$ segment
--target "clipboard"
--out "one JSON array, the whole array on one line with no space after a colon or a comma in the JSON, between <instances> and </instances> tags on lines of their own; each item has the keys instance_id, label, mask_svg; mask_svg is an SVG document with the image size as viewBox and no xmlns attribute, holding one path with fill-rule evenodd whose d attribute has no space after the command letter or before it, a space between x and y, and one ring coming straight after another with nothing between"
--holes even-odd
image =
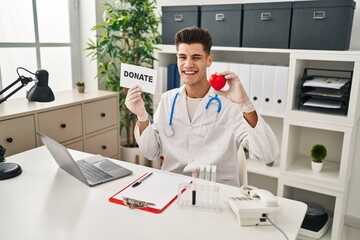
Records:
<instances>
[{"instance_id":1,"label":"clipboard","mask_svg":"<svg viewBox=\"0 0 360 240\"><path fill-rule=\"evenodd\" d=\"M146 173L134 181L124 188L119 191L109 198L110 202L122 205L125 205L124 201L124 197L130 198L155 204L150 206L138 209L154 213L160 213L164 211L168 206L176 200L178 193L180 184L186 184L191 182L191 178L183 175L175 175L167 174L156 171L154 171L152 175L144 181L138 186L133 188L132 185L143 178L147 173ZM186 190L184 188L182 191Z\"/></svg>"}]
</instances>

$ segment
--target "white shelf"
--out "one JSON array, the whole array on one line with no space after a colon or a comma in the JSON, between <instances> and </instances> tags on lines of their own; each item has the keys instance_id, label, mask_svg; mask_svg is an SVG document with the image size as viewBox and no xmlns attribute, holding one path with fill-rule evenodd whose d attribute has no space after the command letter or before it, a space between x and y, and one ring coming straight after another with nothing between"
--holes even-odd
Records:
<instances>
[{"instance_id":1,"label":"white shelf","mask_svg":"<svg viewBox=\"0 0 360 240\"><path fill-rule=\"evenodd\" d=\"M329 189L336 191L342 191L343 189L339 181L340 164L336 162L328 161L324 161L322 169L320 173L314 173L311 168L311 158L302 157L293 161L291 165L288 168L283 174L286 176L294 178L304 183L322 188Z\"/></svg>"},{"instance_id":2,"label":"white shelf","mask_svg":"<svg viewBox=\"0 0 360 240\"><path fill-rule=\"evenodd\" d=\"M253 173L262 175L270 177L277 178L279 177L280 169L280 167L278 161L275 161L274 165L270 166L268 166L262 163L257 160L251 159L247 159L246 162L247 171Z\"/></svg>"},{"instance_id":3,"label":"white shelf","mask_svg":"<svg viewBox=\"0 0 360 240\"><path fill-rule=\"evenodd\" d=\"M286 97L286 109L284 114L274 114L270 112L259 112L273 129L278 139L281 150L280 157L273 166L269 167L255 160L250 159L246 161L248 172L267 177L273 178L277 185L277 191L280 196L287 195L292 192L308 191L307 200L316 200L311 197L316 197L318 193L324 195L326 199L333 203L328 209L335 213L333 217L334 223L322 239L338 240L341 232L346 202L349 176L351 172L352 160L360 157L356 155L355 146L356 139L354 135L357 131L360 112L360 101L357 93L360 92L360 50L336 51L307 50L225 47L213 46L212 52L216 61L239 63L288 66L289 68ZM353 71L351 90L347 115L337 115L318 111L298 110L297 108L299 89L301 81L305 68L317 68ZM311 169L310 149L313 144L322 143L328 146L328 157L325 161L322 171L318 174L313 173ZM155 57L159 60L154 66L166 66L170 63L176 63L176 49L174 45L158 45L159 50L155 51Z\"/></svg>"}]
</instances>

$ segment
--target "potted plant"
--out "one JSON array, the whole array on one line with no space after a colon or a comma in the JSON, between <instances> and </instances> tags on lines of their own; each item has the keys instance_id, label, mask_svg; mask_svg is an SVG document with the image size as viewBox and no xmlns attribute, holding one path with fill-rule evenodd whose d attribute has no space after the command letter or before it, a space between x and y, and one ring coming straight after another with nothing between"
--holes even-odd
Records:
<instances>
[{"instance_id":1,"label":"potted plant","mask_svg":"<svg viewBox=\"0 0 360 240\"><path fill-rule=\"evenodd\" d=\"M80 93L84 93L85 89L85 83L82 81L77 81L75 84L77 87L78 92Z\"/></svg>"},{"instance_id":2,"label":"potted plant","mask_svg":"<svg viewBox=\"0 0 360 240\"><path fill-rule=\"evenodd\" d=\"M317 144L313 146L311 150L312 164L312 169L315 173L319 173L321 171L323 163L323 160L326 158L327 154L327 150L325 146L320 144Z\"/></svg>"},{"instance_id":3,"label":"potted plant","mask_svg":"<svg viewBox=\"0 0 360 240\"><path fill-rule=\"evenodd\" d=\"M104 1L104 11L103 18L104 22L93 27L92 30L97 32L97 42L89 40L86 50L90 51L89 56L98 61L98 69L97 76L100 82L104 82L106 90L119 92L120 125L121 136L123 132L126 136L126 141L123 145L127 147L137 147L137 143L133 134L136 121L136 116L129 111L125 105L125 100L128 89L120 87L120 67L121 63L125 63L152 68L154 59L152 50L156 50L155 45L161 43L161 36L158 31L158 26L161 20L159 16L155 13L156 7L156 0L117 0L113 5ZM152 95L146 93L142 94L146 108L151 119L153 112L153 102Z\"/></svg>"}]
</instances>

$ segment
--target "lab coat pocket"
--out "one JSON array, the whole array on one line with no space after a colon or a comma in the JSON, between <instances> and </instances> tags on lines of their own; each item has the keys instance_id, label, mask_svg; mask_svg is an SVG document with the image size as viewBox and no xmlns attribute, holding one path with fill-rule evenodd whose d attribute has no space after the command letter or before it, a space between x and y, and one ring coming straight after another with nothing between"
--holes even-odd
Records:
<instances>
[{"instance_id":1,"label":"lab coat pocket","mask_svg":"<svg viewBox=\"0 0 360 240\"><path fill-rule=\"evenodd\" d=\"M226 147L227 143L228 129L226 125L217 125L216 127L215 125L209 133L209 135L206 139L205 137L205 149L209 151L224 151Z\"/></svg>"}]
</instances>

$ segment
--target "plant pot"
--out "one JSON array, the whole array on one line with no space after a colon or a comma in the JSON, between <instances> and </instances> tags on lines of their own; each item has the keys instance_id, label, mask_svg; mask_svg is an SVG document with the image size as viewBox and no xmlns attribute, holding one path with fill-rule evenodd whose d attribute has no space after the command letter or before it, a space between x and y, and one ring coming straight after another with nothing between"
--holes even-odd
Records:
<instances>
[{"instance_id":1,"label":"plant pot","mask_svg":"<svg viewBox=\"0 0 360 240\"><path fill-rule=\"evenodd\" d=\"M77 86L77 89L79 93L84 93L85 89L85 86Z\"/></svg>"},{"instance_id":2,"label":"plant pot","mask_svg":"<svg viewBox=\"0 0 360 240\"><path fill-rule=\"evenodd\" d=\"M137 147L128 147L121 145L120 148L120 158L121 160L133 163L142 165L146 165L146 159L141 153L139 148Z\"/></svg>"},{"instance_id":3,"label":"plant pot","mask_svg":"<svg viewBox=\"0 0 360 240\"><path fill-rule=\"evenodd\" d=\"M312 172L313 171L315 173L319 173L321 171L323 164L323 162L320 163L318 162L311 161Z\"/></svg>"}]
</instances>

